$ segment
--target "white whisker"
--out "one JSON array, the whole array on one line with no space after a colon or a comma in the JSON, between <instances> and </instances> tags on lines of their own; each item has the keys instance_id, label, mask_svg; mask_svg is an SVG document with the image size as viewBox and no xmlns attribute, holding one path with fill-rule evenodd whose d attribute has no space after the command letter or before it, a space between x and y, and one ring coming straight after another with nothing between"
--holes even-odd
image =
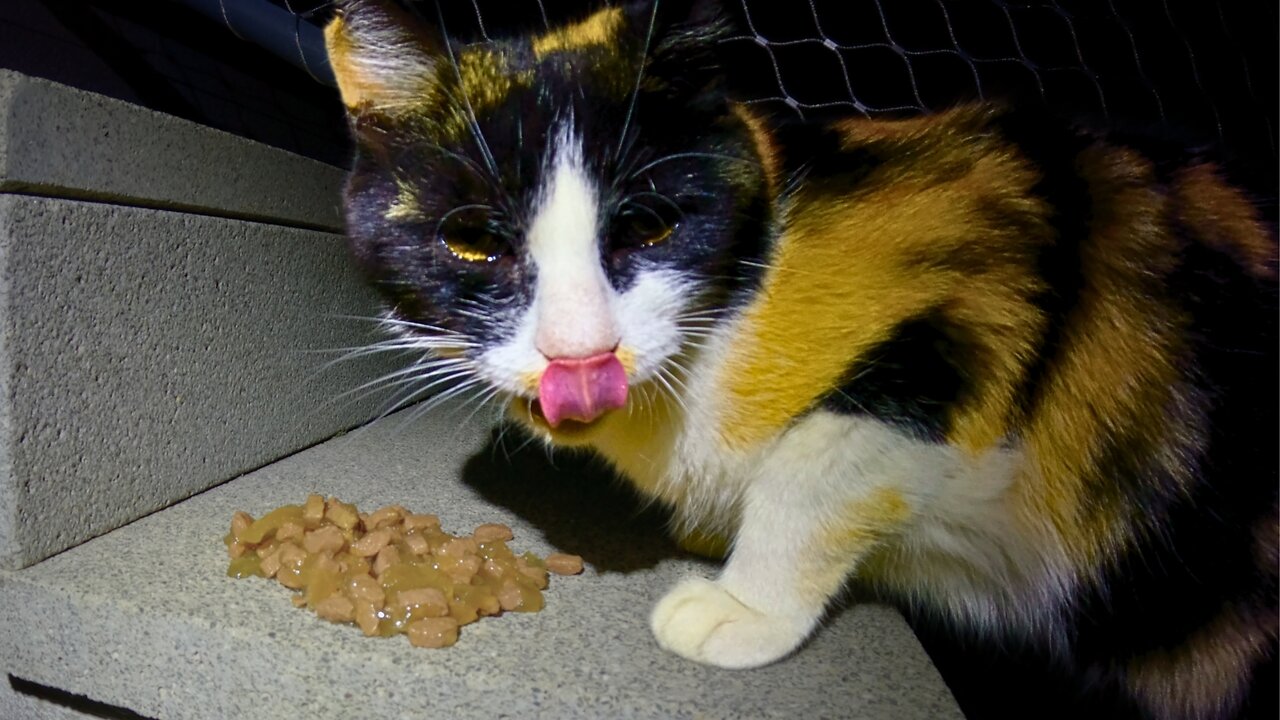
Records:
<instances>
[{"instance_id":1,"label":"white whisker","mask_svg":"<svg viewBox=\"0 0 1280 720\"><path fill-rule=\"evenodd\" d=\"M614 154L615 163L621 159L632 119L638 99L647 59L656 25L656 21L660 0L655 0L653 6L640 59L633 90L625 117L617 148Z\"/></svg>"},{"instance_id":2,"label":"white whisker","mask_svg":"<svg viewBox=\"0 0 1280 720\"><path fill-rule=\"evenodd\" d=\"M680 159L695 158L731 161L754 165L755 161L751 159L718 153L690 152L684 152L667 155L652 161L631 173L629 177L633 178L663 163Z\"/></svg>"},{"instance_id":3,"label":"white whisker","mask_svg":"<svg viewBox=\"0 0 1280 720\"><path fill-rule=\"evenodd\" d=\"M443 37L443 44L455 75L459 90L461 91L463 103L467 111L470 130L483 156L489 172L496 183L500 177L495 160L479 126L478 120L466 91L462 76L461 70L449 39L445 25L443 11L440 5L440 0L436 0L436 7L440 30Z\"/></svg>"}]
</instances>

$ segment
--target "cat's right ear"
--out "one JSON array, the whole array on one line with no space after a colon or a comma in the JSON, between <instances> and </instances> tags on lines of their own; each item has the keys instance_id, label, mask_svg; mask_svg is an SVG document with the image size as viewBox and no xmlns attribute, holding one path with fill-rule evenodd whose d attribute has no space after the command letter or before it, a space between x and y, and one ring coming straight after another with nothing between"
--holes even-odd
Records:
<instances>
[{"instance_id":1,"label":"cat's right ear","mask_svg":"<svg viewBox=\"0 0 1280 720\"><path fill-rule=\"evenodd\" d=\"M413 16L390 0L345 0L338 3L337 12L324 31L329 61L338 84L343 103L353 119L366 114L393 115L422 103L433 94L443 53L437 34L420 19Z\"/></svg>"},{"instance_id":2,"label":"cat's right ear","mask_svg":"<svg viewBox=\"0 0 1280 720\"><path fill-rule=\"evenodd\" d=\"M649 0L625 5L632 29L647 47L647 89L694 102L700 102L715 95L712 91L722 80L724 75L718 45L731 31L728 15L719 0Z\"/></svg>"}]
</instances>

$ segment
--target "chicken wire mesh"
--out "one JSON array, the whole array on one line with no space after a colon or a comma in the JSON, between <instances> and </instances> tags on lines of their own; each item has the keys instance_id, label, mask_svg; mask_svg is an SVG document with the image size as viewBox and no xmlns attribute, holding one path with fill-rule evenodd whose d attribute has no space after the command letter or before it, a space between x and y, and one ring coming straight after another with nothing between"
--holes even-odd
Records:
<instances>
[{"instance_id":1,"label":"chicken wire mesh","mask_svg":"<svg viewBox=\"0 0 1280 720\"><path fill-rule=\"evenodd\" d=\"M1217 147L1233 158L1271 168L1277 159L1276 5L1228 0L794 0L723 0L737 32L724 43L733 82L742 98L808 117L852 112L870 116L934 111L964 100L1003 98L1043 105L1059 113L1103 124L1149 129ZM450 33L481 41L501 34L559 22L584 12L585 2L547 0L440 0L440 12ZM332 3L324 0L269 0L312 23L321 24L332 14ZM436 17L436 0L411 0L426 17Z\"/></svg>"},{"instance_id":2,"label":"chicken wire mesh","mask_svg":"<svg viewBox=\"0 0 1280 720\"><path fill-rule=\"evenodd\" d=\"M809 119L852 112L872 116L910 114L941 109L963 100L1001 98L1042 105L1066 116L1173 136L1190 144L1214 146L1268 196L1275 196L1277 151L1277 9L1274 4L1240 0L728 0L720 0L736 31L724 43L732 85L743 100ZM173 0L145 3L128 0L8 0L0 14L0 65L6 50L24 57L44 52L73 57L77 43L107 60L129 87L125 98L339 165L349 156L344 123L324 62L321 29L334 12L332 0ZM429 18L442 17L448 32L473 42L549 26L580 16L604 0L437 0L399 0ZM44 28L12 8L41 5L69 30L65 37L37 37Z\"/></svg>"}]
</instances>

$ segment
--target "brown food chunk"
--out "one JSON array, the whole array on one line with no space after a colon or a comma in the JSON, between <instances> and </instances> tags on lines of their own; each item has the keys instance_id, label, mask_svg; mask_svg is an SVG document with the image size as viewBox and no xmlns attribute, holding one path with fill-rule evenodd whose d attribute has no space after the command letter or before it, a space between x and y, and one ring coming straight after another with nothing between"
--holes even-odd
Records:
<instances>
[{"instance_id":1,"label":"brown food chunk","mask_svg":"<svg viewBox=\"0 0 1280 720\"><path fill-rule=\"evenodd\" d=\"M277 540L288 540L302 537L305 529L302 523L297 521L287 521L280 526L277 530L275 536Z\"/></svg>"},{"instance_id":2,"label":"brown food chunk","mask_svg":"<svg viewBox=\"0 0 1280 720\"><path fill-rule=\"evenodd\" d=\"M454 558L462 558L478 553L478 546L476 542L470 538L454 537L443 542L436 554L443 557Z\"/></svg>"},{"instance_id":3,"label":"brown food chunk","mask_svg":"<svg viewBox=\"0 0 1280 720\"><path fill-rule=\"evenodd\" d=\"M354 506L339 501L331 497L327 503L324 518L343 530L353 530L359 522L359 516Z\"/></svg>"},{"instance_id":4,"label":"brown food chunk","mask_svg":"<svg viewBox=\"0 0 1280 720\"><path fill-rule=\"evenodd\" d=\"M428 618L416 621L407 626L407 633L411 644L418 647L438 648L453 645L458 639L458 622L450 617L440 617L438 618Z\"/></svg>"},{"instance_id":5,"label":"brown food chunk","mask_svg":"<svg viewBox=\"0 0 1280 720\"><path fill-rule=\"evenodd\" d=\"M355 618L353 601L341 595L333 595L315 605L314 610L318 616L332 622L352 622Z\"/></svg>"},{"instance_id":6,"label":"brown food chunk","mask_svg":"<svg viewBox=\"0 0 1280 720\"><path fill-rule=\"evenodd\" d=\"M356 574L348 580L347 588L350 595L357 600L370 602L377 608L381 608L385 603L385 592L381 585L373 578L366 574Z\"/></svg>"},{"instance_id":7,"label":"brown food chunk","mask_svg":"<svg viewBox=\"0 0 1280 720\"><path fill-rule=\"evenodd\" d=\"M503 524L490 523L477 526L473 533L473 539L478 543L489 543L497 541L510 541L514 536L511 528Z\"/></svg>"},{"instance_id":8,"label":"brown food chunk","mask_svg":"<svg viewBox=\"0 0 1280 720\"><path fill-rule=\"evenodd\" d=\"M354 601L355 613L355 622L357 625L366 636L372 636L378 633L380 619L379 615L380 609L372 602L361 600Z\"/></svg>"},{"instance_id":9,"label":"brown food chunk","mask_svg":"<svg viewBox=\"0 0 1280 720\"><path fill-rule=\"evenodd\" d=\"M253 517L242 511L236 511L233 515L231 523L231 533L236 536L242 534L253 522Z\"/></svg>"},{"instance_id":10,"label":"brown food chunk","mask_svg":"<svg viewBox=\"0 0 1280 720\"><path fill-rule=\"evenodd\" d=\"M500 562L494 559L485 560L482 570L485 575L494 579L501 579L510 569L508 564Z\"/></svg>"},{"instance_id":11,"label":"brown food chunk","mask_svg":"<svg viewBox=\"0 0 1280 720\"><path fill-rule=\"evenodd\" d=\"M417 555L427 555L430 551L430 546L427 540L417 532L408 534L404 539L405 544L411 552Z\"/></svg>"},{"instance_id":12,"label":"brown food chunk","mask_svg":"<svg viewBox=\"0 0 1280 720\"><path fill-rule=\"evenodd\" d=\"M387 547L391 540L391 532L384 528L368 533L361 538L351 543L350 549L352 553L358 556L367 557L376 555L385 547Z\"/></svg>"},{"instance_id":13,"label":"brown food chunk","mask_svg":"<svg viewBox=\"0 0 1280 720\"><path fill-rule=\"evenodd\" d=\"M439 518L435 515L429 514L409 514L404 517L403 526L406 532L419 529L428 528L438 529L440 526Z\"/></svg>"},{"instance_id":14,"label":"brown food chunk","mask_svg":"<svg viewBox=\"0 0 1280 720\"><path fill-rule=\"evenodd\" d=\"M302 505L285 505L256 519L240 510L232 516L231 531L224 539L231 561L228 572L232 577L265 576L298 591L290 600L296 607L307 607L327 621L356 624L367 637L404 633L415 647L444 647L456 643L461 626L507 611L537 612L545 605L541 590L547 587L548 573L575 574L583 569L579 556L556 554L544 561L531 553L516 556L505 543L514 537L509 526L491 522L476 527L470 536L458 536L442 531L437 515L414 514L399 505L389 505L365 516L353 505L312 493Z\"/></svg>"},{"instance_id":15,"label":"brown food chunk","mask_svg":"<svg viewBox=\"0 0 1280 720\"><path fill-rule=\"evenodd\" d=\"M469 584L480 568L483 561L478 555L470 555L457 558L444 557L439 560L440 569L451 577L458 584Z\"/></svg>"},{"instance_id":16,"label":"brown food chunk","mask_svg":"<svg viewBox=\"0 0 1280 720\"><path fill-rule=\"evenodd\" d=\"M304 504L302 516L304 521L310 526L317 524L323 519L325 511L325 503L323 497L317 494L310 494Z\"/></svg>"},{"instance_id":17,"label":"brown food chunk","mask_svg":"<svg viewBox=\"0 0 1280 720\"><path fill-rule=\"evenodd\" d=\"M270 578L275 577L280 568L280 556L278 552L273 552L261 560L260 567L264 577Z\"/></svg>"},{"instance_id":18,"label":"brown food chunk","mask_svg":"<svg viewBox=\"0 0 1280 720\"><path fill-rule=\"evenodd\" d=\"M490 616L497 615L501 612L501 606L497 596L487 593L479 598L477 608L480 615Z\"/></svg>"},{"instance_id":19,"label":"brown food chunk","mask_svg":"<svg viewBox=\"0 0 1280 720\"><path fill-rule=\"evenodd\" d=\"M502 584L498 590L496 596L502 610L507 611L514 610L520 607L523 597L519 587L514 580L506 579Z\"/></svg>"},{"instance_id":20,"label":"brown food chunk","mask_svg":"<svg viewBox=\"0 0 1280 720\"><path fill-rule=\"evenodd\" d=\"M577 555L558 553L553 553L547 556L546 561L547 570L558 575L575 575L582 572L584 568L583 559Z\"/></svg>"},{"instance_id":21,"label":"brown food chunk","mask_svg":"<svg viewBox=\"0 0 1280 720\"><path fill-rule=\"evenodd\" d=\"M367 530L375 530L398 523L403 515L402 509L397 506L388 506L380 509L369 515L365 520L365 526Z\"/></svg>"},{"instance_id":22,"label":"brown food chunk","mask_svg":"<svg viewBox=\"0 0 1280 720\"><path fill-rule=\"evenodd\" d=\"M425 617L443 617L449 613L449 605L443 592L437 588L432 587L400 591L396 594L393 604L405 612Z\"/></svg>"},{"instance_id":23,"label":"brown food chunk","mask_svg":"<svg viewBox=\"0 0 1280 720\"><path fill-rule=\"evenodd\" d=\"M337 527L332 525L327 525L306 532L302 544L304 549L309 553L335 553L341 550L346 543L345 537Z\"/></svg>"},{"instance_id":24,"label":"brown food chunk","mask_svg":"<svg viewBox=\"0 0 1280 720\"><path fill-rule=\"evenodd\" d=\"M549 585L548 569L526 565L518 568L519 573L525 577L540 590L545 588Z\"/></svg>"},{"instance_id":25,"label":"brown food chunk","mask_svg":"<svg viewBox=\"0 0 1280 720\"><path fill-rule=\"evenodd\" d=\"M393 546L386 546L377 555L372 566L372 570L375 575L380 576L390 567L400 563L401 559L397 549Z\"/></svg>"}]
</instances>

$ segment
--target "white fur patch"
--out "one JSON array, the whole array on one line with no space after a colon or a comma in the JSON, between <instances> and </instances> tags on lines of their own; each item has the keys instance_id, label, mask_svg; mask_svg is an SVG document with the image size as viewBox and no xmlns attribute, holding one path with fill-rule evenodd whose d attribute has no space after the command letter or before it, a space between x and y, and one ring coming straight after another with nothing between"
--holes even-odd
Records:
<instances>
[{"instance_id":1,"label":"white fur patch","mask_svg":"<svg viewBox=\"0 0 1280 720\"><path fill-rule=\"evenodd\" d=\"M681 350L680 314L688 310L690 288L678 270L642 268L627 292L617 293L605 275L600 248L600 218L597 185L582 162L580 141L565 125L548 150L548 161L526 240L530 260L536 268L537 276L534 299L520 317L506 342L485 352L479 364L483 375L496 386L516 394L529 394L528 377L540 375L550 358L585 357L617 348L634 360L630 380L634 385L654 377L667 359Z\"/></svg>"},{"instance_id":2,"label":"white fur patch","mask_svg":"<svg viewBox=\"0 0 1280 720\"><path fill-rule=\"evenodd\" d=\"M647 380L658 370L664 360L680 351L682 339L678 324L680 315L686 308L690 291L678 272L673 270L641 270L634 283L614 304L617 324L621 329L622 346L635 358L634 376L639 381Z\"/></svg>"},{"instance_id":3,"label":"white fur patch","mask_svg":"<svg viewBox=\"0 0 1280 720\"><path fill-rule=\"evenodd\" d=\"M532 307L521 315L510 338L506 342L484 351L477 364L480 374L493 385L515 395L525 395L529 389L522 384L526 376L540 374L548 362L535 347L536 315Z\"/></svg>"},{"instance_id":4,"label":"white fur patch","mask_svg":"<svg viewBox=\"0 0 1280 720\"><path fill-rule=\"evenodd\" d=\"M1055 639L1062 630L1056 623L1074 580L1067 557L1052 553L1059 546L1050 527L1038 527L1016 513L1012 491L1028 464L1019 450L1000 448L975 456L957 448L921 441L874 419L818 412L804 418L783 435L734 462L711 442L691 442L701 434L697 425L687 426L668 471L663 495L684 501L686 511L719 513L736 505L739 524L733 554L717 582L679 585L656 609L651 623L661 645L688 657L729 668L762 664L787 654L820 619L828 599L839 590L838 576L807 574L820 567L838 570L841 561L822 540L831 529L862 522L849 511L877 490L890 490L902 497L911 511L899 524L864 531L885 533L867 551L890 555L875 567L888 575L870 578L911 597L923 595L956 618L992 632L1030 632ZM860 557L846 557L847 570L856 571Z\"/></svg>"},{"instance_id":5,"label":"white fur patch","mask_svg":"<svg viewBox=\"0 0 1280 720\"><path fill-rule=\"evenodd\" d=\"M584 167L580 140L566 123L553 142L551 159L527 237L529 253L537 269L536 292L532 310L536 318L535 342L538 350L548 358L586 357L613 350L620 338L613 311L614 294L603 269L599 247L599 209L597 187Z\"/></svg>"}]
</instances>

